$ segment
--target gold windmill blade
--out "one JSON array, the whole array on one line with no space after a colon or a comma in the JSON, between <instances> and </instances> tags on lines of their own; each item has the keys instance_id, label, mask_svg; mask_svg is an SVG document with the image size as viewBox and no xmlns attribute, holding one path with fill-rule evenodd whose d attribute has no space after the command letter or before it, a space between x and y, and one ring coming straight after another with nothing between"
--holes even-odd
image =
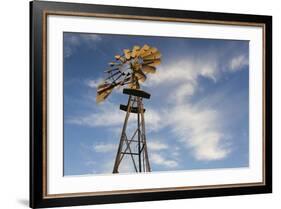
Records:
<instances>
[{"instance_id":1,"label":"gold windmill blade","mask_svg":"<svg viewBox=\"0 0 281 209\"><path fill-rule=\"evenodd\" d=\"M149 73L154 74L156 71L156 67L151 66L147 65L145 65L142 67L142 71L145 73Z\"/></svg>"},{"instance_id":2,"label":"gold windmill blade","mask_svg":"<svg viewBox=\"0 0 281 209\"><path fill-rule=\"evenodd\" d=\"M150 48L140 53L140 57L144 58L142 57L144 57L152 54L152 50L151 52Z\"/></svg>"},{"instance_id":3,"label":"gold windmill blade","mask_svg":"<svg viewBox=\"0 0 281 209\"><path fill-rule=\"evenodd\" d=\"M147 56L149 56L153 54L157 53L158 49L157 51L157 48L153 47L148 47L150 48L146 48L146 50L143 50L140 54L141 57L143 58Z\"/></svg>"},{"instance_id":4,"label":"gold windmill blade","mask_svg":"<svg viewBox=\"0 0 281 209\"><path fill-rule=\"evenodd\" d=\"M161 53L158 51L155 52L150 54L143 57L144 62L146 60L152 60L161 58Z\"/></svg>"},{"instance_id":5,"label":"gold windmill blade","mask_svg":"<svg viewBox=\"0 0 281 209\"><path fill-rule=\"evenodd\" d=\"M106 73L111 73L120 69L120 66L115 66L117 67L110 68L104 71Z\"/></svg>"},{"instance_id":6,"label":"gold windmill blade","mask_svg":"<svg viewBox=\"0 0 281 209\"><path fill-rule=\"evenodd\" d=\"M139 56L140 55L141 56L147 52L151 47L149 45L145 44L140 50Z\"/></svg>"},{"instance_id":7,"label":"gold windmill blade","mask_svg":"<svg viewBox=\"0 0 281 209\"><path fill-rule=\"evenodd\" d=\"M117 66L121 64L120 63L114 62L110 62L107 64L111 67Z\"/></svg>"},{"instance_id":8,"label":"gold windmill blade","mask_svg":"<svg viewBox=\"0 0 281 209\"><path fill-rule=\"evenodd\" d=\"M125 49L123 50L125 58L128 60L131 58L131 51L129 49Z\"/></svg>"},{"instance_id":9,"label":"gold windmill blade","mask_svg":"<svg viewBox=\"0 0 281 209\"><path fill-rule=\"evenodd\" d=\"M116 55L114 56L116 60L120 60L121 56L122 55Z\"/></svg>"},{"instance_id":10,"label":"gold windmill blade","mask_svg":"<svg viewBox=\"0 0 281 209\"><path fill-rule=\"evenodd\" d=\"M153 62L147 65L155 67L161 63L161 60L160 59L157 59L153 60Z\"/></svg>"},{"instance_id":11,"label":"gold windmill blade","mask_svg":"<svg viewBox=\"0 0 281 209\"><path fill-rule=\"evenodd\" d=\"M96 102L98 103L103 101L110 95L112 91L115 87L119 86L120 82L116 83L108 83L104 81L102 84L98 85L97 90Z\"/></svg>"},{"instance_id":12,"label":"gold windmill blade","mask_svg":"<svg viewBox=\"0 0 281 209\"><path fill-rule=\"evenodd\" d=\"M143 65L146 65L155 67L161 63L161 59L156 59L152 60L147 60L143 62Z\"/></svg>"},{"instance_id":13,"label":"gold windmill blade","mask_svg":"<svg viewBox=\"0 0 281 209\"><path fill-rule=\"evenodd\" d=\"M157 48L153 47L151 47L150 50L152 53L155 53L159 50Z\"/></svg>"},{"instance_id":14,"label":"gold windmill blade","mask_svg":"<svg viewBox=\"0 0 281 209\"><path fill-rule=\"evenodd\" d=\"M120 55L115 55L115 59L122 62L123 63L127 62L126 61L126 58Z\"/></svg>"},{"instance_id":15,"label":"gold windmill blade","mask_svg":"<svg viewBox=\"0 0 281 209\"><path fill-rule=\"evenodd\" d=\"M111 93L113 89L112 87L111 89L109 89L99 92L97 92L96 101L98 103L99 103L105 100Z\"/></svg>"},{"instance_id":16,"label":"gold windmill blade","mask_svg":"<svg viewBox=\"0 0 281 209\"><path fill-rule=\"evenodd\" d=\"M109 89L113 88L112 85L113 84L106 83L104 80L103 83L99 84L97 87L97 92L100 93Z\"/></svg>"},{"instance_id":17,"label":"gold windmill blade","mask_svg":"<svg viewBox=\"0 0 281 209\"><path fill-rule=\"evenodd\" d=\"M126 84L128 84L128 83L131 79L131 73L127 73L126 75L125 73L124 79L121 81L120 82L118 86L118 88Z\"/></svg>"},{"instance_id":18,"label":"gold windmill blade","mask_svg":"<svg viewBox=\"0 0 281 209\"><path fill-rule=\"evenodd\" d=\"M141 47L136 45L135 45L132 50L131 56L134 58L138 56L139 56L140 51Z\"/></svg>"}]
</instances>

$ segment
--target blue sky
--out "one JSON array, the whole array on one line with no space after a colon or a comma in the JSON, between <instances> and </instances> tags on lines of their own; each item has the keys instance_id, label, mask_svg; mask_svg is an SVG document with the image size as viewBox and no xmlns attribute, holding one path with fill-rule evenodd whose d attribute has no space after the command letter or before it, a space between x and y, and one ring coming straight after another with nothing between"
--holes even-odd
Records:
<instances>
[{"instance_id":1,"label":"blue sky","mask_svg":"<svg viewBox=\"0 0 281 209\"><path fill-rule=\"evenodd\" d=\"M148 149L152 171L166 171L245 167L249 165L249 59L249 41L162 37L98 34L64 33L64 159L64 175L100 174L111 173L118 145L125 112L119 110L119 104L126 104L127 97L118 89L111 94L105 102L99 104L95 102L97 84L104 78L104 72L108 67L108 62L114 61L114 55L122 53L122 49L130 49L135 45L142 45L147 44L157 48L162 53L161 64L157 67L157 74L151 74L142 86L145 91L151 93L151 99L144 101L146 110L145 114ZM120 171L129 172L133 169L129 163L125 162Z\"/></svg>"}]
</instances>

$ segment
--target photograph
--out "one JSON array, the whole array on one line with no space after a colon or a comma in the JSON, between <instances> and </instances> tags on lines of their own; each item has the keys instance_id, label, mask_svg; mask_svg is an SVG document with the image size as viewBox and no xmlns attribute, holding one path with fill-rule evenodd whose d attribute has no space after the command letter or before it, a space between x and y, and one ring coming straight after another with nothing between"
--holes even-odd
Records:
<instances>
[{"instance_id":1,"label":"photograph","mask_svg":"<svg viewBox=\"0 0 281 209\"><path fill-rule=\"evenodd\" d=\"M64 160L63 164L64 176L138 173L143 172L176 172L200 169L241 168L249 166L249 40L213 39L197 38L106 34L70 32L63 32L63 148Z\"/></svg>"}]
</instances>

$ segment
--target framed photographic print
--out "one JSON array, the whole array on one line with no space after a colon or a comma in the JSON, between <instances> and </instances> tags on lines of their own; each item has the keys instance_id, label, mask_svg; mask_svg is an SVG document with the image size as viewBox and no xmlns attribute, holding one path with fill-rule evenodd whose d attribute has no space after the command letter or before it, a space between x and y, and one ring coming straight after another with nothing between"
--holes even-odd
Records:
<instances>
[{"instance_id":1,"label":"framed photographic print","mask_svg":"<svg viewBox=\"0 0 281 209\"><path fill-rule=\"evenodd\" d=\"M30 3L30 165L30 204L32 208L145 201L247 194L268 193L272 190L272 17L268 16L158 9L35 1Z\"/></svg>"}]
</instances>

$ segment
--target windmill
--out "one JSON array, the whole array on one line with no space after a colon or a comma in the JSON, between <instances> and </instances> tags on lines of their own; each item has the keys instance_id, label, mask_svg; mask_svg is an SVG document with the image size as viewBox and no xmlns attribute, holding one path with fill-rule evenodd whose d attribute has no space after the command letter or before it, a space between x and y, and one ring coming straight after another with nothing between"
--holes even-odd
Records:
<instances>
[{"instance_id":1,"label":"windmill","mask_svg":"<svg viewBox=\"0 0 281 209\"><path fill-rule=\"evenodd\" d=\"M161 53L155 48L145 44L144 46L134 46L132 50L128 49L124 49L122 55L115 55L115 61L109 63L109 69L105 71L107 75L105 80L97 87L97 94L96 99L97 103L104 101L111 93L115 88L124 87L122 92L128 96L128 100L127 105L120 104L120 110L125 111L126 113L118 148L113 169L113 173L119 173L119 168L125 156L128 156L134 167L135 172L150 172L151 170L148 155L146 139L144 115L145 111L143 103L143 99L150 99L150 94L140 89L140 84L146 81L147 74L152 74L156 72L156 66L160 64ZM131 114L136 114L137 122L135 131L128 130L128 123Z\"/></svg>"}]
</instances>

